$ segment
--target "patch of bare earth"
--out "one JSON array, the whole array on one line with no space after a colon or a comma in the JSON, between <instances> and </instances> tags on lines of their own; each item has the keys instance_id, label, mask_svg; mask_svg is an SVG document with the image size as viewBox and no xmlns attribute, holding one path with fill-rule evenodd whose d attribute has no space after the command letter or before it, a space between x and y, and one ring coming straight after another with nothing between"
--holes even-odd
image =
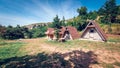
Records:
<instances>
[{"instance_id":1,"label":"patch of bare earth","mask_svg":"<svg viewBox=\"0 0 120 68\"><path fill-rule=\"evenodd\" d=\"M34 55L41 52L47 52L50 53L57 52L61 51L57 48L59 47L51 46L49 45L44 42L44 38L40 39L42 38L39 38L35 39L23 39L22 41L26 43L26 45L22 48L20 49L22 50L26 50L24 51L28 52L29 55Z\"/></svg>"},{"instance_id":2,"label":"patch of bare earth","mask_svg":"<svg viewBox=\"0 0 120 68\"><path fill-rule=\"evenodd\" d=\"M98 58L99 62L109 63L113 63L117 61L118 62L120 62L120 55L117 53L112 52L110 51L104 50L102 51L98 51L94 52L98 55Z\"/></svg>"}]
</instances>

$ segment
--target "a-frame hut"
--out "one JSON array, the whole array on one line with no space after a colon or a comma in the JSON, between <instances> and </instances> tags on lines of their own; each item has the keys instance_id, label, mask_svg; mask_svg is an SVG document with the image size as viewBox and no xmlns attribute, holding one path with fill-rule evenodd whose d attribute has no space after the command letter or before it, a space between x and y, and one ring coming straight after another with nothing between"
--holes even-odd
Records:
<instances>
[{"instance_id":1,"label":"a-frame hut","mask_svg":"<svg viewBox=\"0 0 120 68\"><path fill-rule=\"evenodd\" d=\"M83 32L81 36L81 39L88 40L101 41L107 41L107 39L105 34L102 30L98 24L99 23L97 23L94 21L89 21L88 25L86 27Z\"/></svg>"}]
</instances>

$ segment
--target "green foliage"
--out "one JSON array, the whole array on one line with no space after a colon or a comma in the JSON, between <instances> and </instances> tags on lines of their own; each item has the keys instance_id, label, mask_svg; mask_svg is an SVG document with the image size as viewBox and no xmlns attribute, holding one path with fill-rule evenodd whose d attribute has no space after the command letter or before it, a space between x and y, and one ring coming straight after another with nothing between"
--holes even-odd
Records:
<instances>
[{"instance_id":1,"label":"green foliage","mask_svg":"<svg viewBox=\"0 0 120 68\"><path fill-rule=\"evenodd\" d=\"M104 16L102 17L104 17L102 21L103 21L104 24L104 20L106 24L106 22L109 23L115 23L117 14L118 10L117 12L116 1L114 0L107 0L103 6L99 9L99 14L102 15Z\"/></svg>"},{"instance_id":2,"label":"green foliage","mask_svg":"<svg viewBox=\"0 0 120 68\"><path fill-rule=\"evenodd\" d=\"M67 21L67 25L70 26L76 27L76 29L80 31L84 29L86 27L87 23L87 15L82 16L74 17L73 20L71 20Z\"/></svg>"},{"instance_id":3,"label":"green foliage","mask_svg":"<svg viewBox=\"0 0 120 68\"><path fill-rule=\"evenodd\" d=\"M16 27L8 26L6 29L5 33L3 34L2 38L7 39L15 39L24 38L24 36L22 32L20 27L18 26Z\"/></svg>"},{"instance_id":4,"label":"green foliage","mask_svg":"<svg viewBox=\"0 0 120 68\"><path fill-rule=\"evenodd\" d=\"M6 30L6 28L4 26L0 25L0 37L1 39L4 34Z\"/></svg>"},{"instance_id":5,"label":"green foliage","mask_svg":"<svg viewBox=\"0 0 120 68\"><path fill-rule=\"evenodd\" d=\"M59 29L56 28L55 31L56 40L58 41L59 37Z\"/></svg>"},{"instance_id":6,"label":"green foliage","mask_svg":"<svg viewBox=\"0 0 120 68\"><path fill-rule=\"evenodd\" d=\"M83 7L77 9L77 12L79 13L79 17L81 15L86 15L87 13L87 9L84 5Z\"/></svg>"},{"instance_id":7,"label":"green foliage","mask_svg":"<svg viewBox=\"0 0 120 68\"><path fill-rule=\"evenodd\" d=\"M48 25L51 26L55 29L56 42L57 40L58 42L59 36L59 30L61 27L62 26L66 26L65 21L64 15L63 18L60 22L59 16L58 18L58 15L56 15L56 16L53 20L52 24Z\"/></svg>"},{"instance_id":8,"label":"green foliage","mask_svg":"<svg viewBox=\"0 0 120 68\"><path fill-rule=\"evenodd\" d=\"M27 29L29 28L23 27L22 28L22 33L24 34L24 38L32 38L32 32L31 34L30 30Z\"/></svg>"},{"instance_id":9,"label":"green foliage","mask_svg":"<svg viewBox=\"0 0 120 68\"><path fill-rule=\"evenodd\" d=\"M120 16L120 5L117 6L118 13Z\"/></svg>"},{"instance_id":10,"label":"green foliage","mask_svg":"<svg viewBox=\"0 0 120 68\"><path fill-rule=\"evenodd\" d=\"M61 22L61 26L66 26L65 19L64 15L63 18Z\"/></svg>"},{"instance_id":11,"label":"green foliage","mask_svg":"<svg viewBox=\"0 0 120 68\"><path fill-rule=\"evenodd\" d=\"M24 38L32 38L33 37L34 38L41 37L45 36L45 31L47 30L47 26L39 26L35 28L31 29L33 30L27 30L29 29L25 27L21 27L18 25L15 27L10 26L6 27L0 26L0 31L1 29L0 34L0 38L7 39L11 39L11 40L15 39Z\"/></svg>"},{"instance_id":12,"label":"green foliage","mask_svg":"<svg viewBox=\"0 0 120 68\"><path fill-rule=\"evenodd\" d=\"M33 38L41 37L45 36L45 32L47 29L47 27L45 26L41 26L37 28L34 28L31 30L30 31L32 35Z\"/></svg>"},{"instance_id":13,"label":"green foliage","mask_svg":"<svg viewBox=\"0 0 120 68\"><path fill-rule=\"evenodd\" d=\"M59 18L57 14L56 16L53 20L52 25L53 28L60 28L61 27L61 23Z\"/></svg>"},{"instance_id":14,"label":"green foliage","mask_svg":"<svg viewBox=\"0 0 120 68\"><path fill-rule=\"evenodd\" d=\"M92 11L94 12L90 12L87 14L87 18L91 20L95 20L96 19L98 15L96 11Z\"/></svg>"}]
</instances>

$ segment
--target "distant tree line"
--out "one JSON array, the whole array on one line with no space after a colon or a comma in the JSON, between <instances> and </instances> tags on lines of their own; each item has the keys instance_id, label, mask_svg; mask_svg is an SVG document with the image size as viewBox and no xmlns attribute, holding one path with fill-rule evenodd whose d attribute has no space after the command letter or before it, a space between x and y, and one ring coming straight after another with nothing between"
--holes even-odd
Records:
<instances>
[{"instance_id":1,"label":"distant tree line","mask_svg":"<svg viewBox=\"0 0 120 68\"><path fill-rule=\"evenodd\" d=\"M30 30L29 29L25 27L20 27L18 24L16 27L10 26L10 25L6 27L1 25L0 26L0 38L7 39L12 39L10 40L14 39L27 38L32 38L41 37L45 36L45 32L47 28L46 26L39 26L36 28L34 28Z\"/></svg>"}]
</instances>

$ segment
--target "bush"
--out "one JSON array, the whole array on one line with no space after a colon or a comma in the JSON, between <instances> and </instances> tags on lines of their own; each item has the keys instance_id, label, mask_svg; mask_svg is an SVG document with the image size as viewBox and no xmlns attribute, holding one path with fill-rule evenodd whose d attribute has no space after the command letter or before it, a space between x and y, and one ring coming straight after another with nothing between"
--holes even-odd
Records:
<instances>
[{"instance_id":1,"label":"bush","mask_svg":"<svg viewBox=\"0 0 120 68\"><path fill-rule=\"evenodd\" d=\"M47 27L45 26L40 26L42 27L34 28L31 30L30 31L32 35L32 38L42 37L45 36L45 32L47 29Z\"/></svg>"}]
</instances>

